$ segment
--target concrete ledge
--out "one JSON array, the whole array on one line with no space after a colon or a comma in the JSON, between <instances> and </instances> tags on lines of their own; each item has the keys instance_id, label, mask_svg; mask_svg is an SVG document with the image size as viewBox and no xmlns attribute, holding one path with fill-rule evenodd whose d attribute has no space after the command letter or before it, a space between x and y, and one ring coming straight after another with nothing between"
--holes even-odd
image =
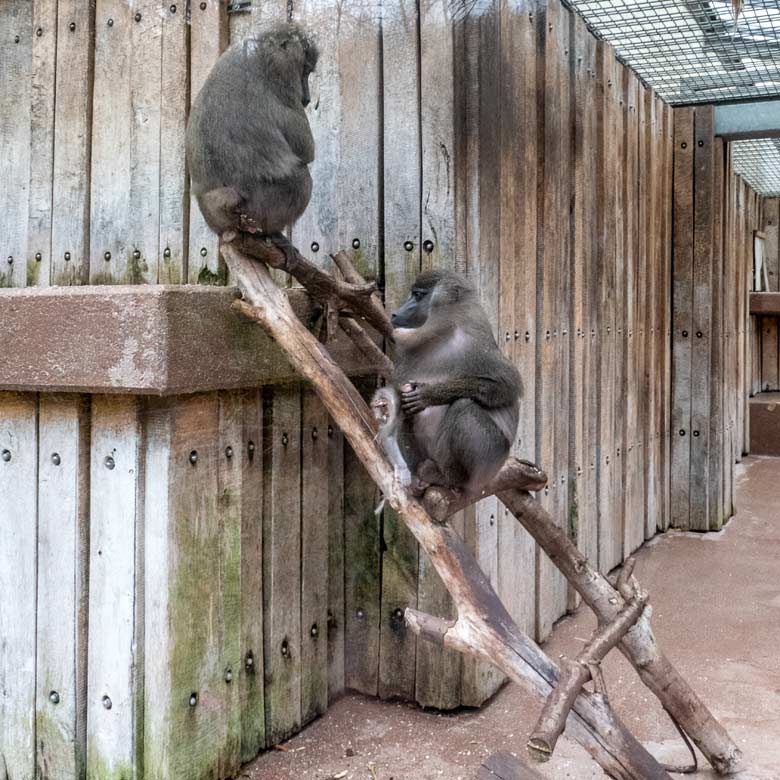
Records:
<instances>
[{"instance_id":1,"label":"concrete ledge","mask_svg":"<svg viewBox=\"0 0 780 780\"><path fill-rule=\"evenodd\" d=\"M763 315L780 315L780 292L751 292L749 295L749 302L750 314Z\"/></svg>"},{"instance_id":2,"label":"concrete ledge","mask_svg":"<svg viewBox=\"0 0 780 780\"><path fill-rule=\"evenodd\" d=\"M190 285L170 286L143 286L137 285L0 289L0 390L55 391L168 395L220 389L233 389L294 381L298 379L281 351L258 326L245 320L231 310L231 303L238 295L238 289ZM333 358L350 375L376 373L377 366L371 364L342 333L329 347ZM303 320L311 309L308 295L302 290L288 291L295 311Z\"/></svg>"}]
</instances>

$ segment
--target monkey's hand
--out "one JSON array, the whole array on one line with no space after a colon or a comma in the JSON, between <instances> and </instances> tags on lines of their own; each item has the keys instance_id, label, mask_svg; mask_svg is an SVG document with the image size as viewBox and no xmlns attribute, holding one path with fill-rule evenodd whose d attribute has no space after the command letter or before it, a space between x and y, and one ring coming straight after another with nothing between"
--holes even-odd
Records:
<instances>
[{"instance_id":1,"label":"monkey's hand","mask_svg":"<svg viewBox=\"0 0 780 780\"><path fill-rule=\"evenodd\" d=\"M412 484L412 476L408 467L400 465L395 465L395 478L399 481L401 485L407 488Z\"/></svg>"},{"instance_id":2,"label":"monkey's hand","mask_svg":"<svg viewBox=\"0 0 780 780\"><path fill-rule=\"evenodd\" d=\"M402 386L400 390L401 404L403 415L410 416L417 414L427 408L430 404L425 391L426 385L422 384L413 384L407 383Z\"/></svg>"}]
</instances>

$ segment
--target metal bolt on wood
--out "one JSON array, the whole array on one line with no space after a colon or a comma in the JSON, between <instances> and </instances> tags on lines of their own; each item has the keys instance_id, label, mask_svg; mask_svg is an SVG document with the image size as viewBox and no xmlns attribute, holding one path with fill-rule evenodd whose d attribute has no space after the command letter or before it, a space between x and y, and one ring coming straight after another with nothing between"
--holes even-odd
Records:
<instances>
[{"instance_id":1,"label":"metal bolt on wood","mask_svg":"<svg viewBox=\"0 0 780 780\"><path fill-rule=\"evenodd\" d=\"M193 450L194 451L191 451L189 455L189 459L190 463L194 465L197 463L198 459L198 455L197 451Z\"/></svg>"},{"instance_id":2,"label":"metal bolt on wood","mask_svg":"<svg viewBox=\"0 0 780 780\"><path fill-rule=\"evenodd\" d=\"M49 699L52 704L56 705L60 703L60 696L58 692L56 691L51 691L49 695Z\"/></svg>"},{"instance_id":3,"label":"metal bolt on wood","mask_svg":"<svg viewBox=\"0 0 780 780\"><path fill-rule=\"evenodd\" d=\"M51 459L52 463L56 466L59 466L61 462L61 459L58 453L57 454L56 452L51 455Z\"/></svg>"},{"instance_id":4,"label":"metal bolt on wood","mask_svg":"<svg viewBox=\"0 0 780 780\"><path fill-rule=\"evenodd\" d=\"M39 252L38 251L35 255L35 260L39 262L42 260L42 254Z\"/></svg>"},{"instance_id":5,"label":"metal bolt on wood","mask_svg":"<svg viewBox=\"0 0 780 780\"><path fill-rule=\"evenodd\" d=\"M104 461L104 464L107 469L112 470L115 468L115 462L112 456L107 456Z\"/></svg>"},{"instance_id":6,"label":"metal bolt on wood","mask_svg":"<svg viewBox=\"0 0 780 780\"><path fill-rule=\"evenodd\" d=\"M229 668L225 670L224 677L224 681L228 684L229 684L233 681L233 676L232 669Z\"/></svg>"},{"instance_id":7,"label":"metal bolt on wood","mask_svg":"<svg viewBox=\"0 0 780 780\"><path fill-rule=\"evenodd\" d=\"M102 696L102 703L103 707L107 710L110 710L112 707L112 702L111 698L107 695Z\"/></svg>"},{"instance_id":8,"label":"metal bolt on wood","mask_svg":"<svg viewBox=\"0 0 780 780\"><path fill-rule=\"evenodd\" d=\"M4 449L2 452L2 457L3 461L8 462L12 459L12 455L10 451L8 449Z\"/></svg>"},{"instance_id":9,"label":"metal bolt on wood","mask_svg":"<svg viewBox=\"0 0 780 780\"><path fill-rule=\"evenodd\" d=\"M225 455L228 459L232 458L234 453L232 447L228 445L225 449Z\"/></svg>"},{"instance_id":10,"label":"metal bolt on wood","mask_svg":"<svg viewBox=\"0 0 780 780\"><path fill-rule=\"evenodd\" d=\"M356 249L360 248L361 244L360 240L358 238L354 238L352 242L352 246L355 250Z\"/></svg>"},{"instance_id":11,"label":"metal bolt on wood","mask_svg":"<svg viewBox=\"0 0 780 780\"><path fill-rule=\"evenodd\" d=\"M311 626L310 633L310 635L315 638L319 635L319 630L317 625L316 623Z\"/></svg>"},{"instance_id":12,"label":"metal bolt on wood","mask_svg":"<svg viewBox=\"0 0 780 780\"><path fill-rule=\"evenodd\" d=\"M189 707L195 707L197 704L198 700L198 696L197 692L192 692L189 697L188 703L189 702Z\"/></svg>"},{"instance_id":13,"label":"metal bolt on wood","mask_svg":"<svg viewBox=\"0 0 780 780\"><path fill-rule=\"evenodd\" d=\"M320 247L318 243L316 242L312 242L311 245L311 251L315 253L317 253L318 252Z\"/></svg>"},{"instance_id":14,"label":"metal bolt on wood","mask_svg":"<svg viewBox=\"0 0 780 780\"><path fill-rule=\"evenodd\" d=\"M247 654L245 658L245 663L244 663L246 671L250 673L254 671L254 659L252 654L250 650Z\"/></svg>"}]
</instances>

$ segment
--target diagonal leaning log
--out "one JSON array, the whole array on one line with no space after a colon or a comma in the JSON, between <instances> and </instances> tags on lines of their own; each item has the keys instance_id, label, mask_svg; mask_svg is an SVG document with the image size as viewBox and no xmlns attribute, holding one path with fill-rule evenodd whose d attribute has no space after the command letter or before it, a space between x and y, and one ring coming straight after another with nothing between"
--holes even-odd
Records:
<instances>
[{"instance_id":1,"label":"diagonal leaning log","mask_svg":"<svg viewBox=\"0 0 780 780\"><path fill-rule=\"evenodd\" d=\"M458 619L454 624L418 614L417 628L423 636L488 660L521 685L543 698L548 696L558 677L558 670L545 654L516 626L458 535L448 525L434 522L416 499L395 480L394 470L377 443L374 425L369 410L360 395L319 343L297 318L282 291L275 285L265 265L251 260L228 243L221 248L230 270L248 302L238 302L240 310L263 326L286 352L293 367L310 382L376 484L428 554L457 607ZM617 718L606 700L584 690L577 698L567 724L567 733L581 744L610 776L619 780L670 780L669 775ZM415 628L415 614L407 613L407 620Z\"/></svg>"}]
</instances>

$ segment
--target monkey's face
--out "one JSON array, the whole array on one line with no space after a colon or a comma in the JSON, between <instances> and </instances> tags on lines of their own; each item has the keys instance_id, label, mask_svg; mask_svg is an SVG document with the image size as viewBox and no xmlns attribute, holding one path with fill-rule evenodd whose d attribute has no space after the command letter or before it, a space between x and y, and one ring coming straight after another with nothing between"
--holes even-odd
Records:
<instances>
[{"instance_id":1,"label":"monkey's face","mask_svg":"<svg viewBox=\"0 0 780 780\"><path fill-rule=\"evenodd\" d=\"M408 299L396 310L391 314L391 321L395 329L415 329L421 327L427 321L430 311L430 306L432 289L415 285L411 289Z\"/></svg>"},{"instance_id":2,"label":"monkey's face","mask_svg":"<svg viewBox=\"0 0 780 780\"><path fill-rule=\"evenodd\" d=\"M315 68L318 57L318 51L314 42L297 27L291 26L286 34L282 34L279 38L278 43L277 66L281 80L290 83L298 82L300 86L300 98L303 105L307 106L310 102L309 77Z\"/></svg>"}]
</instances>

